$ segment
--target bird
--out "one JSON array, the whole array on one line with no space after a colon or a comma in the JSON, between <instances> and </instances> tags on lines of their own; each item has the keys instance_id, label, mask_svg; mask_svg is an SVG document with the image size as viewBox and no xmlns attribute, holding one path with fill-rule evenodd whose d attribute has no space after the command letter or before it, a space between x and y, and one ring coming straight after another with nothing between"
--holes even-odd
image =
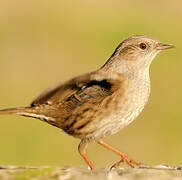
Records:
<instances>
[{"instance_id":1,"label":"bird","mask_svg":"<svg viewBox=\"0 0 182 180\"><path fill-rule=\"evenodd\" d=\"M132 167L141 165L141 163L134 160L124 153L114 148L103 141L104 136L115 134L123 128L128 125L137 118L144 108L149 98L150 92L150 79L149 70L152 61L157 54L163 50L173 48L173 45L165 44L162 43L156 39L145 35L134 35L127 38L119 44L109 59L100 67L96 70L73 78L55 86L47 89L40 94L29 106L26 107L4 109L0 110L0 115L12 114L35 118L43 121L60 129L69 135L80 139L80 142L78 146L78 152L92 171L94 167L86 155L87 148L90 142L94 142L98 144L120 156L120 160L111 167L117 167L122 162L123 162Z\"/></svg>"}]
</instances>

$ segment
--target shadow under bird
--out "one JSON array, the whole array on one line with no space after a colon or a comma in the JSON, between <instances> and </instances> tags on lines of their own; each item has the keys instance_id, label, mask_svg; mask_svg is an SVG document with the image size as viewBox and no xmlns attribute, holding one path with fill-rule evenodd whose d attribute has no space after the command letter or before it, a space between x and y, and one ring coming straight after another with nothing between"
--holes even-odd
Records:
<instances>
[{"instance_id":1,"label":"shadow under bird","mask_svg":"<svg viewBox=\"0 0 182 180\"><path fill-rule=\"evenodd\" d=\"M172 48L174 46L161 43L157 39L142 35L136 35L128 38L121 42L106 63L100 68L94 71L74 78L59 85L46 90L32 102L30 106L21 108L15 108L0 110L0 114L14 114L36 118L48 123L61 129L68 134L74 137L82 139L77 149L92 171L94 168L86 155L86 150L89 143L94 141L117 154L121 157L121 160L114 164L112 167L116 167L122 162L126 163L130 166L139 165L142 164L133 160L125 154L105 143L101 140L107 135L110 135L116 133L134 120L142 111L148 100L150 92L150 82L149 69L152 61L159 52L166 49Z\"/></svg>"}]
</instances>

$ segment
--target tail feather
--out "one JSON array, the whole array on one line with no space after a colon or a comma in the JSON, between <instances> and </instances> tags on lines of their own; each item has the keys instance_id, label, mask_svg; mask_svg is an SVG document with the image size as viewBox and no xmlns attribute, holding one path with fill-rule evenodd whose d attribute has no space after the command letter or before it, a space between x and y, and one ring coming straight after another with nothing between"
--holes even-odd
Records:
<instances>
[{"instance_id":1,"label":"tail feather","mask_svg":"<svg viewBox=\"0 0 182 180\"><path fill-rule=\"evenodd\" d=\"M28 112L30 112L30 107L24 107L22 108L14 108L4 109L0 110L0 115L2 115L5 114L3 115L10 114L20 114Z\"/></svg>"},{"instance_id":2,"label":"tail feather","mask_svg":"<svg viewBox=\"0 0 182 180\"><path fill-rule=\"evenodd\" d=\"M42 109L38 109L34 107L23 107L21 108L14 108L4 109L0 110L0 115L7 115L14 114L24 116L36 118L47 122L53 122L54 120L55 119L46 115L48 114L45 114L45 113L40 110Z\"/></svg>"}]
</instances>

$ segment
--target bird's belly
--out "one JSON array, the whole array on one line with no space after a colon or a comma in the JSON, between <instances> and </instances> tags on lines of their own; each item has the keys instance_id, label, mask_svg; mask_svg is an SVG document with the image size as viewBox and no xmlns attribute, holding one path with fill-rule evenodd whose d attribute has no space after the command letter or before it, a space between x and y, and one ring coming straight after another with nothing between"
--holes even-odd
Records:
<instances>
[{"instance_id":1,"label":"bird's belly","mask_svg":"<svg viewBox=\"0 0 182 180\"><path fill-rule=\"evenodd\" d=\"M103 132L104 136L108 134L114 134L116 133L121 129L128 125L135 120L138 115L140 114L144 107L140 107L140 108L133 109L126 111L128 112L123 113L117 112L119 113L114 114L109 117L112 121L108 126L106 125L103 130Z\"/></svg>"},{"instance_id":2,"label":"bird's belly","mask_svg":"<svg viewBox=\"0 0 182 180\"><path fill-rule=\"evenodd\" d=\"M141 107L134 110L127 110L129 111L122 113L124 112L116 112L116 113L109 116L103 119L102 120L99 125L99 129L97 126L97 131L95 131L93 135L94 137L94 139L98 139L102 138L107 135L115 134L116 133L121 129L130 124L140 113L143 109L145 107Z\"/></svg>"},{"instance_id":3,"label":"bird's belly","mask_svg":"<svg viewBox=\"0 0 182 180\"><path fill-rule=\"evenodd\" d=\"M120 102L121 101L118 105L118 106L117 110L112 111L109 115L104 117L104 118L98 121L100 122L95 124L97 124L97 129L92 136L95 138L93 139L99 139L104 137L104 136L117 133L118 131L126 126L136 119L136 118L142 111L143 110L146 103L148 101L149 93L150 90L147 87L146 90L138 91L138 93L132 93L135 95L130 97L124 104L121 98Z\"/></svg>"}]
</instances>

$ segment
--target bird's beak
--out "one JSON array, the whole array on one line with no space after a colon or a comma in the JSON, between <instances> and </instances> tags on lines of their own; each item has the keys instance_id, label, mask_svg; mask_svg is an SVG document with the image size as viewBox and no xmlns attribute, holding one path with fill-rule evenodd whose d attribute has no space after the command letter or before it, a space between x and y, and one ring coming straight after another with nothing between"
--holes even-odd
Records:
<instances>
[{"instance_id":1,"label":"bird's beak","mask_svg":"<svg viewBox=\"0 0 182 180\"><path fill-rule=\"evenodd\" d=\"M166 44L160 43L158 43L156 49L159 50L163 50L167 49L174 48L174 47L175 46Z\"/></svg>"}]
</instances>

